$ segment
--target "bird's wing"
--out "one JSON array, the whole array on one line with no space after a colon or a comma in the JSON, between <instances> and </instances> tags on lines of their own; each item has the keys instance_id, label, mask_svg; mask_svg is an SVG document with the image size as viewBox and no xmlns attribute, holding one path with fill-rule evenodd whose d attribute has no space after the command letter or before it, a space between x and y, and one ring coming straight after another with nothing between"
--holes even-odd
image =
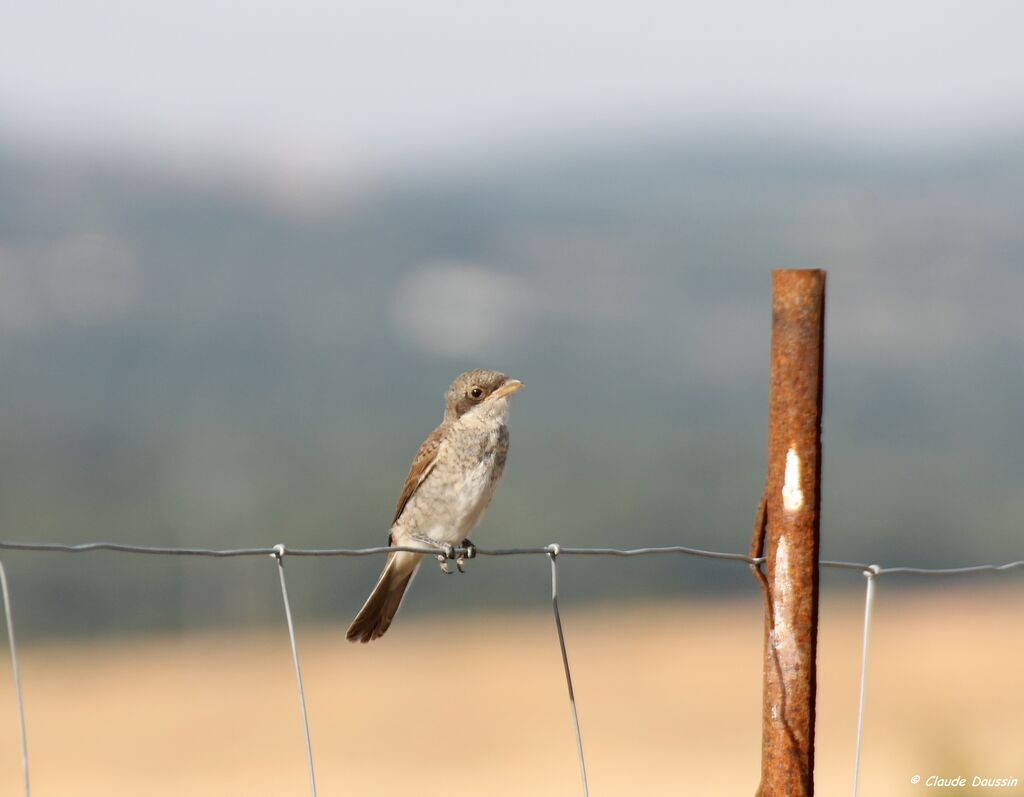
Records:
<instances>
[{"instance_id":1,"label":"bird's wing","mask_svg":"<svg viewBox=\"0 0 1024 797\"><path fill-rule=\"evenodd\" d=\"M435 465L442 441L443 435L443 424L435 429L423 442L413 461L408 475L398 500L396 511L392 524L398 521L409 501Z\"/></svg>"}]
</instances>

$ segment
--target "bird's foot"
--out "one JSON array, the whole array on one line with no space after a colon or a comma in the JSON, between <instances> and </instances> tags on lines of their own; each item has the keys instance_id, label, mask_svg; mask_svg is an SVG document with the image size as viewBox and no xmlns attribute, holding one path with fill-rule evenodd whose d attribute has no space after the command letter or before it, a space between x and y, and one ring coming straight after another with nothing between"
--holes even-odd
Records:
<instances>
[{"instance_id":1,"label":"bird's foot","mask_svg":"<svg viewBox=\"0 0 1024 797\"><path fill-rule=\"evenodd\" d=\"M465 573L464 566L466 560L476 558L476 547L468 538L463 540L460 547L464 549L464 553L460 554L456 560L456 564L457 568L460 573Z\"/></svg>"},{"instance_id":2,"label":"bird's foot","mask_svg":"<svg viewBox=\"0 0 1024 797\"><path fill-rule=\"evenodd\" d=\"M448 543L439 542L429 537L420 535L411 535L412 541L423 545L429 548L439 548L444 552L435 555L440 567L441 571L446 574L453 573L448 568L447 562L456 558L454 546Z\"/></svg>"},{"instance_id":3,"label":"bird's foot","mask_svg":"<svg viewBox=\"0 0 1024 797\"><path fill-rule=\"evenodd\" d=\"M448 568L447 560L455 559L454 547L451 544L443 543L438 546L444 550L444 554L437 554L436 557L439 562L440 568L445 575L453 573ZM459 567L461 573L463 568Z\"/></svg>"}]
</instances>

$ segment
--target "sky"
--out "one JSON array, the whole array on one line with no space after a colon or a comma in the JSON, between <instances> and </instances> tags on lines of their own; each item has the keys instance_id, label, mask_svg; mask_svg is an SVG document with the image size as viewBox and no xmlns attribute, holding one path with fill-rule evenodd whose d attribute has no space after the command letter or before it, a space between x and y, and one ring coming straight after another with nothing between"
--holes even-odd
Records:
<instances>
[{"instance_id":1,"label":"sky","mask_svg":"<svg viewBox=\"0 0 1024 797\"><path fill-rule=\"evenodd\" d=\"M131 1L6 0L0 17L0 136L52 145L102 147L167 158L200 158L329 175L404 168L429 160L457 159L472 151L496 156L511 147L571 142L595 136L731 125L742 129L769 126L827 131L833 137L906 145L1015 127L1021 121L1024 92L1024 4L1016 2L929 0L838 2L664 2L596 3L591 0L433 0L429 3L404 0L251 0L243 4L223 0Z\"/></svg>"}]
</instances>

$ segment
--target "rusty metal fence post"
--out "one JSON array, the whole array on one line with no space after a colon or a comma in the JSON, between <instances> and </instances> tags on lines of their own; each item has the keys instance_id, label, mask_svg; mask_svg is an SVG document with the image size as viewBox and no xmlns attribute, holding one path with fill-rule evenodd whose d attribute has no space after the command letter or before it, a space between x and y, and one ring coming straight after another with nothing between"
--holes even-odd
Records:
<instances>
[{"instance_id":1,"label":"rusty metal fence post","mask_svg":"<svg viewBox=\"0 0 1024 797\"><path fill-rule=\"evenodd\" d=\"M757 797L809 797L813 794L819 535L825 272L818 270L779 270L772 272L773 287L767 480L754 528L751 555L764 560L754 571L763 589L765 601L765 631L763 672L762 771Z\"/></svg>"}]
</instances>

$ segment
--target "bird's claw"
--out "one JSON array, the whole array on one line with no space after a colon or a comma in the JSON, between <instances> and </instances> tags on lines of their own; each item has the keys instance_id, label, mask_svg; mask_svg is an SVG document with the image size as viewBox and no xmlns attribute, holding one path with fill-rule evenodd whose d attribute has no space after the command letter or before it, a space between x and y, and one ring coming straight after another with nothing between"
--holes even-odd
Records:
<instances>
[{"instance_id":1,"label":"bird's claw","mask_svg":"<svg viewBox=\"0 0 1024 797\"><path fill-rule=\"evenodd\" d=\"M464 553L460 554L456 560L456 566L460 573L465 573L464 565L466 560L476 558L476 546L466 538L460 546L464 549Z\"/></svg>"},{"instance_id":2,"label":"bird's claw","mask_svg":"<svg viewBox=\"0 0 1024 797\"><path fill-rule=\"evenodd\" d=\"M441 554L437 554L436 558L439 562L441 571L445 574L452 574L447 565L448 560L455 558L455 554L454 547L450 544L445 543L440 546L445 552ZM459 566L460 573L462 571L461 565Z\"/></svg>"}]
</instances>

